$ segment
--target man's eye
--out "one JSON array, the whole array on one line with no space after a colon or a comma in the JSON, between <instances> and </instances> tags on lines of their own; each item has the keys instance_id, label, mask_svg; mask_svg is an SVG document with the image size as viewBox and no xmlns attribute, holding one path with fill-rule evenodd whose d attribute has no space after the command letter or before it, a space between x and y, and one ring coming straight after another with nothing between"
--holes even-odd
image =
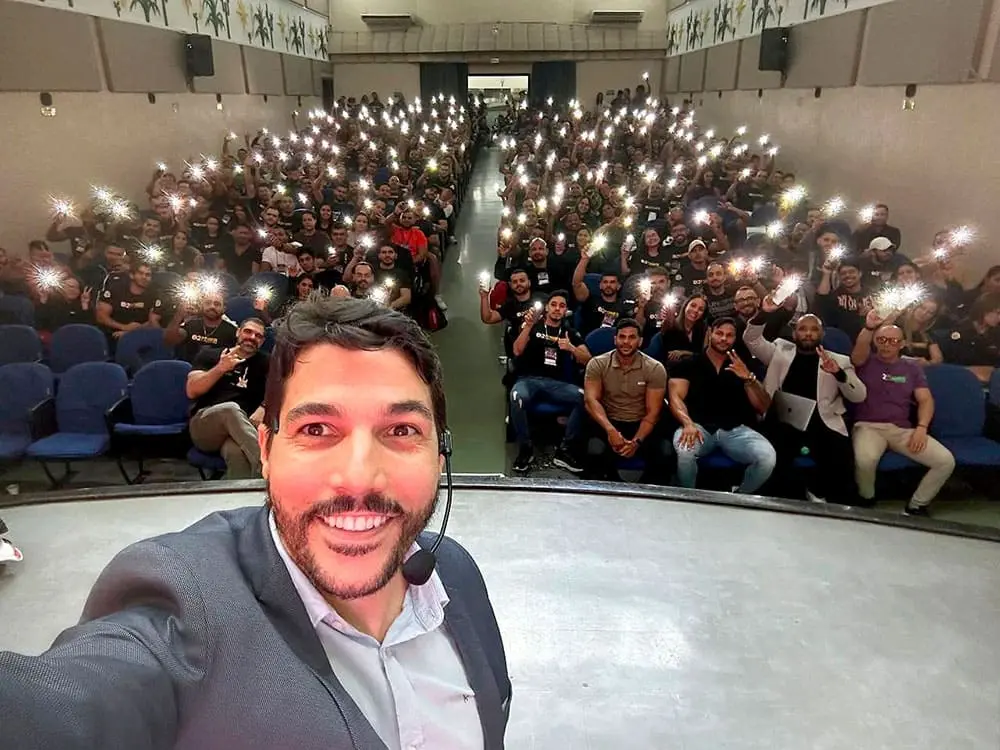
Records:
<instances>
[{"instance_id":1,"label":"man's eye","mask_svg":"<svg viewBox=\"0 0 1000 750\"><path fill-rule=\"evenodd\" d=\"M328 426L321 423L311 423L303 426L299 432L304 435L311 437L322 437L329 434L329 430Z\"/></svg>"},{"instance_id":2,"label":"man's eye","mask_svg":"<svg viewBox=\"0 0 1000 750\"><path fill-rule=\"evenodd\" d=\"M420 430L414 426L406 424L402 424L398 425L395 425L389 429L389 435L392 437L397 437L399 438L416 436L420 434Z\"/></svg>"}]
</instances>

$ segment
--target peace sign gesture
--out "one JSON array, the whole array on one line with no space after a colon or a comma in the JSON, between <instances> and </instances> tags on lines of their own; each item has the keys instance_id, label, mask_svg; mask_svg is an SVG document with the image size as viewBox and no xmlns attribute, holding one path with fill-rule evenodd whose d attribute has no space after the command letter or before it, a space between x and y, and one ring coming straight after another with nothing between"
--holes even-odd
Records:
<instances>
[{"instance_id":1,"label":"peace sign gesture","mask_svg":"<svg viewBox=\"0 0 1000 750\"><path fill-rule=\"evenodd\" d=\"M823 371L835 375L841 370L840 366L822 346L817 347L817 352L820 358L820 366Z\"/></svg>"},{"instance_id":2,"label":"peace sign gesture","mask_svg":"<svg viewBox=\"0 0 1000 750\"><path fill-rule=\"evenodd\" d=\"M754 377L747 366L735 352L733 349L727 353L731 363L727 366L727 370L731 371L735 375L744 381L749 381Z\"/></svg>"}]
</instances>

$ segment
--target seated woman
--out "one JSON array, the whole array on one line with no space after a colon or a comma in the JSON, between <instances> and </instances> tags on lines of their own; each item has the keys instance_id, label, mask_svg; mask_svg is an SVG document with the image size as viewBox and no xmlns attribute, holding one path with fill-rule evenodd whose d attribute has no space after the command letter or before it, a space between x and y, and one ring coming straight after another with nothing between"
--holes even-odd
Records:
<instances>
[{"instance_id":1,"label":"seated woman","mask_svg":"<svg viewBox=\"0 0 1000 750\"><path fill-rule=\"evenodd\" d=\"M94 324L94 310L92 306L92 288L83 286L76 276L65 276L56 289L43 289L39 291L38 299L35 304L35 325L44 344L48 344L52 333L62 326L76 323L83 324Z\"/></svg>"},{"instance_id":2,"label":"seated woman","mask_svg":"<svg viewBox=\"0 0 1000 750\"><path fill-rule=\"evenodd\" d=\"M651 350L660 347L660 360L668 370L681 361L703 351L705 346L706 328L705 314L706 308L706 299L697 293L686 300L675 315L667 315L662 323L660 332L655 335L650 345Z\"/></svg>"},{"instance_id":3,"label":"seated woman","mask_svg":"<svg viewBox=\"0 0 1000 750\"><path fill-rule=\"evenodd\" d=\"M941 348L931 335L936 323L941 307L940 302L934 296L928 298L912 306L899 317L898 324L904 335L904 344L900 355L918 360L920 364L936 364L944 361Z\"/></svg>"}]
</instances>

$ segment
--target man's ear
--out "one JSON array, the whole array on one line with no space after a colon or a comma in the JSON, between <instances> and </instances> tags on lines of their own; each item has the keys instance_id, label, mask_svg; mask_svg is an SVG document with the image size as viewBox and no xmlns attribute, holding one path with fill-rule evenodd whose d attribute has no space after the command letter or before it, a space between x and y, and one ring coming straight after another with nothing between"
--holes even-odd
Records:
<instances>
[{"instance_id":1,"label":"man's ear","mask_svg":"<svg viewBox=\"0 0 1000 750\"><path fill-rule=\"evenodd\" d=\"M263 421L258 427L258 440L261 456L261 466L262 476L266 481L269 477L269 455L270 441L272 438L272 434L270 430Z\"/></svg>"}]
</instances>

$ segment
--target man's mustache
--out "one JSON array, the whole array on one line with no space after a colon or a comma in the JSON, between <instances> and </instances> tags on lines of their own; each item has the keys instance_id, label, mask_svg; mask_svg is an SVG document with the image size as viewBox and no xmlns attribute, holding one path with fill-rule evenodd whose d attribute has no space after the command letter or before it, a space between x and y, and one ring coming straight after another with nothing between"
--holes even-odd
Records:
<instances>
[{"instance_id":1,"label":"man's mustache","mask_svg":"<svg viewBox=\"0 0 1000 750\"><path fill-rule=\"evenodd\" d=\"M361 498L343 495L320 502L311 509L308 514L309 519L335 515L352 512L360 512L365 511L377 515L386 515L401 516L407 514L398 503L378 493L371 493Z\"/></svg>"}]
</instances>

